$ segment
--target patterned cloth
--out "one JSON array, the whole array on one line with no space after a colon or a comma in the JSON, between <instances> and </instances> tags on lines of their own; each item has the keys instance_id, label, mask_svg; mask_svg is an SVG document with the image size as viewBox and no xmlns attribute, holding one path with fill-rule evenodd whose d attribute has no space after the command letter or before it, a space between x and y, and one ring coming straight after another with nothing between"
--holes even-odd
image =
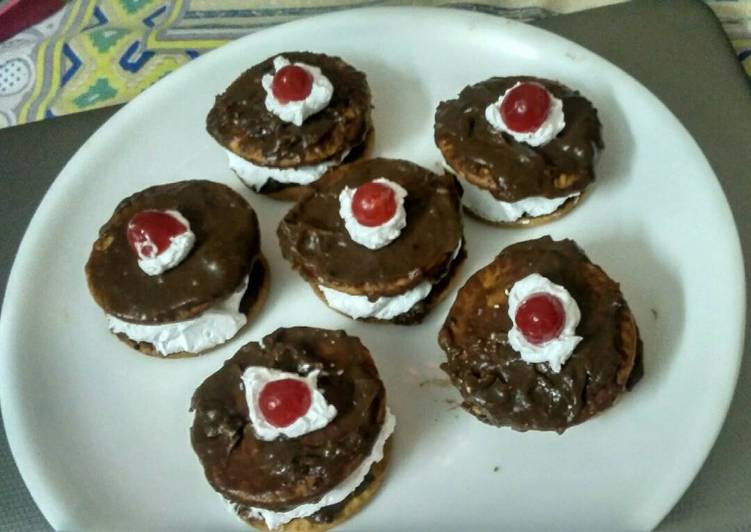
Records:
<instances>
[{"instance_id":1,"label":"patterned cloth","mask_svg":"<svg viewBox=\"0 0 751 532\"><path fill-rule=\"evenodd\" d=\"M164 76L197 56L230 40L279 23L325 12L362 6L412 4L456 7L495 14L524 21L614 3L614 0L424 0L417 2L364 0L257 0L71 0L63 9L48 19L0 44L0 128L127 101ZM751 0L721 1L706 0L720 19L747 71L751 76Z\"/></svg>"}]
</instances>

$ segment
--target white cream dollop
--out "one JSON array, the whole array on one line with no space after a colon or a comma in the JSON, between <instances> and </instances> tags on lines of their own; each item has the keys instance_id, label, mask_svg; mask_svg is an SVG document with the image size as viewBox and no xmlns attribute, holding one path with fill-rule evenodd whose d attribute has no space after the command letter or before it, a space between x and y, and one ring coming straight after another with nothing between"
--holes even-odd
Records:
<instances>
[{"instance_id":1,"label":"white cream dollop","mask_svg":"<svg viewBox=\"0 0 751 532\"><path fill-rule=\"evenodd\" d=\"M257 438L264 441L272 441L283 435L289 438L295 438L324 427L333 420L337 413L336 408L327 402L325 398L317 386L317 380L320 370L315 370L303 377L296 373L291 373L269 368L256 366L250 366L243 372L242 379L245 389L245 395L248 406L251 423ZM276 427L267 421L260 410L258 397L264 387L267 383L283 379L294 379L304 383L311 392L311 405L305 414L286 427Z\"/></svg>"},{"instance_id":2,"label":"white cream dollop","mask_svg":"<svg viewBox=\"0 0 751 532\"><path fill-rule=\"evenodd\" d=\"M297 101L281 102L275 97L272 90L274 74L267 74L263 76L261 82L266 94L265 105L267 110L274 114L282 120L300 126L310 116L324 109L329 103L333 94L333 87L329 79L321 72L320 68L302 63L294 63L294 65L306 70L312 76L312 84L311 91L305 99ZM281 55L275 58L273 62L275 73L284 67L293 64Z\"/></svg>"},{"instance_id":3,"label":"white cream dollop","mask_svg":"<svg viewBox=\"0 0 751 532\"><path fill-rule=\"evenodd\" d=\"M536 130L529 132L519 132L509 129L506 125L501 114L500 109L503 101L510 91L522 84L518 81L514 86L509 89L494 102L487 106L485 110L485 116L487 121L496 129L511 135L517 142L524 142L532 146L538 146L545 145L558 135L565 128L565 120L562 101L554 96L548 91L550 98L550 106L548 114L545 120Z\"/></svg>"},{"instance_id":4,"label":"white cream dollop","mask_svg":"<svg viewBox=\"0 0 751 532\"><path fill-rule=\"evenodd\" d=\"M146 325L127 322L107 314L109 328L114 333L120 333L137 342L147 342L152 344L158 353L165 356L182 351L196 353L212 348L225 342L234 336L247 322L247 316L239 311L239 306L248 284L247 276L238 288L230 297L205 311L196 317L187 320L156 325Z\"/></svg>"},{"instance_id":5,"label":"white cream dollop","mask_svg":"<svg viewBox=\"0 0 751 532\"><path fill-rule=\"evenodd\" d=\"M157 255L157 246L145 235L146 240L137 244L138 264L141 270L151 276L158 275L180 264L187 256L195 244L196 239L195 234L191 231L189 221L176 210L167 210L165 211L159 211L171 216L179 221L182 225L186 227L186 231L170 238L170 243L167 249Z\"/></svg>"},{"instance_id":6,"label":"white cream dollop","mask_svg":"<svg viewBox=\"0 0 751 532\"><path fill-rule=\"evenodd\" d=\"M356 219L352 211L352 202L356 189L345 187L339 195L340 208L339 213L345 224L345 228L354 242L374 250L384 247L399 237L401 231L406 225L406 211L404 207L404 200L408 193L401 185L382 177L372 181L388 187L394 192L396 203L396 210L393 216L384 223L378 226L371 227L360 224Z\"/></svg>"},{"instance_id":7,"label":"white cream dollop","mask_svg":"<svg viewBox=\"0 0 751 532\"><path fill-rule=\"evenodd\" d=\"M565 288L552 282L541 274L533 273L515 283L508 294L508 315L514 325L508 334L509 343L513 349L520 353L522 360L531 363L549 363L553 372L558 373L582 338L574 334L581 317L579 308L576 302ZM515 318L518 307L527 297L538 293L547 293L559 299L565 312L565 318L563 328L558 337L539 345L528 342L520 330L516 327Z\"/></svg>"},{"instance_id":8,"label":"white cream dollop","mask_svg":"<svg viewBox=\"0 0 751 532\"><path fill-rule=\"evenodd\" d=\"M525 215L534 217L546 215L555 211L570 198L578 196L579 192L556 198L549 198L542 196L530 196L514 202L505 202L494 197L490 192L470 183L466 179L461 179L461 183L464 190L462 201L472 212L485 219L495 222L510 222L515 221Z\"/></svg>"},{"instance_id":9,"label":"white cream dollop","mask_svg":"<svg viewBox=\"0 0 751 532\"><path fill-rule=\"evenodd\" d=\"M285 168L268 167L254 164L246 160L229 150L225 150L228 156L230 169L234 171L244 184L258 192L271 178L282 184L290 184L307 185L319 179L327 170L340 164L349 155L349 150L345 150L341 155L314 165L308 165Z\"/></svg>"},{"instance_id":10,"label":"white cream dollop","mask_svg":"<svg viewBox=\"0 0 751 532\"><path fill-rule=\"evenodd\" d=\"M396 419L387 406L384 421L380 432L374 444L370 453L354 471L334 488L322 496L317 502L304 504L284 512L277 512L261 508L249 507L248 512L250 518L263 519L269 529L273 530L297 518L304 518L312 515L321 509L342 502L364 481L373 464L380 462L384 456L384 449L386 442L393 432L396 425ZM230 503L236 509L240 506Z\"/></svg>"}]
</instances>

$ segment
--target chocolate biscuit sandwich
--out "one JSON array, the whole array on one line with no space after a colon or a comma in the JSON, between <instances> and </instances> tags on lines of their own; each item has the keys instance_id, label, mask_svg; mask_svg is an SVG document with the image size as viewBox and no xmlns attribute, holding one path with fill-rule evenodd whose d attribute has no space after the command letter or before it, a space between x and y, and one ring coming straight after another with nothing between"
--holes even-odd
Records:
<instances>
[{"instance_id":1,"label":"chocolate biscuit sandwich","mask_svg":"<svg viewBox=\"0 0 751 532\"><path fill-rule=\"evenodd\" d=\"M371 93L365 75L337 57L307 52L284 52L268 58L241 74L216 100L207 117L207 131L227 152L230 167L245 185L257 192L281 199L297 199L302 191L321 177L328 169L363 155L372 130L371 119Z\"/></svg>"},{"instance_id":2,"label":"chocolate biscuit sandwich","mask_svg":"<svg viewBox=\"0 0 751 532\"><path fill-rule=\"evenodd\" d=\"M538 225L556 219L572 209L580 200L586 188L595 178L593 166L598 153L604 146L601 135L601 126L595 107L582 95L558 82L529 76L495 77L463 89L457 98L440 103L435 114L434 138L448 168L459 177L464 188L463 203L469 212L483 220L504 226Z\"/></svg>"},{"instance_id":3,"label":"chocolate biscuit sandwich","mask_svg":"<svg viewBox=\"0 0 751 532\"><path fill-rule=\"evenodd\" d=\"M279 328L256 343L247 344L196 389L190 407L195 413L191 434L192 446L202 465L208 482L225 500L235 514L249 524L259 529L307 531L326 530L351 517L371 499L383 481L395 420L387 405L386 392L370 353L358 339L343 332L304 327Z\"/></svg>"},{"instance_id":4,"label":"chocolate biscuit sandwich","mask_svg":"<svg viewBox=\"0 0 751 532\"><path fill-rule=\"evenodd\" d=\"M436 174L411 162L381 158L353 163L329 171L316 185L313 191L302 198L282 220L277 231L283 255L311 286L319 297L333 309L353 318L371 321L388 321L401 324L418 323L442 298L458 265L465 257L460 201L461 189L453 176Z\"/></svg>"},{"instance_id":5,"label":"chocolate biscuit sandwich","mask_svg":"<svg viewBox=\"0 0 751 532\"><path fill-rule=\"evenodd\" d=\"M269 274L265 260L261 253L259 228L256 214L244 198L228 187L219 183L195 180L150 187L123 200L100 230L85 268L89 290L97 303L105 312L110 330L123 342L145 354L175 358L195 355L227 341L249 322L262 305L268 292Z\"/></svg>"},{"instance_id":6,"label":"chocolate biscuit sandwich","mask_svg":"<svg viewBox=\"0 0 751 532\"><path fill-rule=\"evenodd\" d=\"M508 426L516 430L551 430L562 432L608 408L642 376L641 343L635 320L617 284L599 267L592 263L572 240L553 241L549 236L536 240L520 242L504 249L491 263L474 274L459 291L437 339L448 360L441 366L461 393L465 409L480 420L491 425Z\"/></svg>"}]
</instances>

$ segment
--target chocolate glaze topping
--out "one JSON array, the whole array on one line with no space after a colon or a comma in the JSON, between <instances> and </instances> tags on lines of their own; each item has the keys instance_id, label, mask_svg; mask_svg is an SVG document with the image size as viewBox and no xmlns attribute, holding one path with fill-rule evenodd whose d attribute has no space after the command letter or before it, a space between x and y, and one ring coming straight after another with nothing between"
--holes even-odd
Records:
<instances>
[{"instance_id":1,"label":"chocolate glaze topping","mask_svg":"<svg viewBox=\"0 0 751 532\"><path fill-rule=\"evenodd\" d=\"M596 111L590 102L577 92L557 82L533 77L520 76L516 77L496 77L463 89L456 99L443 102L438 106L435 117L435 140L449 165L461 176L491 193L497 199L511 203L530 196L560 197L583 190L594 179L593 162L597 150L603 148L600 123ZM519 81L534 81L543 85L557 98L562 100L566 125L557 137L544 146L533 147L495 129L485 118L485 108Z\"/></svg>"},{"instance_id":2,"label":"chocolate glaze topping","mask_svg":"<svg viewBox=\"0 0 751 532\"><path fill-rule=\"evenodd\" d=\"M148 188L131 196L120 203L109 221L101 228L86 266L86 273L90 290L96 301L107 313L129 322L147 324L157 324L188 319L199 314L217 302L230 296L249 273L260 251L260 238L257 217L245 199L225 185L208 181L185 181ZM187 258L176 267L156 276L149 276L139 268L137 257L128 244L126 233L127 223L134 214L147 209L177 210L188 220L196 238L196 243Z\"/></svg>"},{"instance_id":3,"label":"chocolate glaze topping","mask_svg":"<svg viewBox=\"0 0 751 532\"><path fill-rule=\"evenodd\" d=\"M314 502L348 476L370 452L383 424L386 404L385 390L369 352L358 339L343 332L301 327L279 329L258 343L249 343L199 386L192 399L191 408L196 413L191 432L192 445L204 468L208 480L215 490L232 502L283 512L306 502ZM305 375L316 369L322 370L317 382L327 401L337 408L337 416L325 427L297 438L263 441L255 438L240 377L248 366L262 366Z\"/></svg>"},{"instance_id":4,"label":"chocolate glaze topping","mask_svg":"<svg viewBox=\"0 0 751 532\"><path fill-rule=\"evenodd\" d=\"M597 266L592 264L572 240L554 241L547 236L540 239L518 243L504 249L489 265L475 273L460 290L439 335L439 342L449 360L441 366L461 392L465 408L486 423L522 430L534 429L562 431L606 408L623 392L634 362L633 354L623 353L631 349L623 344L621 325L632 317L618 286ZM558 374L553 373L548 364L529 364L508 344L507 333L513 326L508 314L507 295L513 284L531 273L538 273L565 287L577 302L581 312L581 320L575 333L584 338ZM631 338L630 346L635 346L639 339Z\"/></svg>"},{"instance_id":5,"label":"chocolate glaze topping","mask_svg":"<svg viewBox=\"0 0 751 532\"><path fill-rule=\"evenodd\" d=\"M355 163L330 171L316 184L314 192L303 198L283 219L277 231L283 255L307 279L342 291L365 294L372 298L402 293L425 280L435 282L446 273L452 256L462 240L463 230L460 212L460 189L454 177L449 175L437 175L407 160L373 159ZM403 186L409 192L404 202L407 224L398 238L383 248L372 250L352 241L339 214L339 195L345 186L353 188L380 177L384 177Z\"/></svg>"},{"instance_id":6,"label":"chocolate glaze topping","mask_svg":"<svg viewBox=\"0 0 751 532\"><path fill-rule=\"evenodd\" d=\"M215 104L207 116L207 130L220 144L257 164L274 167L285 167L318 163L331 158L361 143L365 138L370 126L371 95L365 75L337 57L307 52L284 52L273 56L254 66L237 78L223 94L217 96ZM266 93L260 81L264 75L274 73L273 61L278 55L282 55L293 63L298 62L318 67L331 82L334 88L332 98L327 107L306 119L301 126L283 121L265 108Z\"/></svg>"}]
</instances>

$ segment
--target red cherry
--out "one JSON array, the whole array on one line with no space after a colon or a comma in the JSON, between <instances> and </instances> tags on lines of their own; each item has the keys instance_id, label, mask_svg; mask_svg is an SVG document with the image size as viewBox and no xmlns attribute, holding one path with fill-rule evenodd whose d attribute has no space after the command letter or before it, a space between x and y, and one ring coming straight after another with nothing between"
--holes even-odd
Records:
<instances>
[{"instance_id":1,"label":"red cherry","mask_svg":"<svg viewBox=\"0 0 751 532\"><path fill-rule=\"evenodd\" d=\"M272 83L272 92L275 98L284 104L293 101L297 101L304 100L310 93L312 89L313 79L310 73L303 68L293 65L287 65L278 70L275 74Z\"/></svg>"},{"instance_id":2,"label":"red cherry","mask_svg":"<svg viewBox=\"0 0 751 532\"><path fill-rule=\"evenodd\" d=\"M550 95L546 89L537 83L521 83L506 94L500 106L501 115L506 126L513 131L523 133L534 131L540 127L547 117L550 109Z\"/></svg>"},{"instance_id":3,"label":"red cherry","mask_svg":"<svg viewBox=\"0 0 751 532\"><path fill-rule=\"evenodd\" d=\"M275 427L287 427L307 412L311 403L311 391L305 382L296 379L287 378L269 382L261 389L258 399L261 412L268 422Z\"/></svg>"},{"instance_id":4,"label":"red cherry","mask_svg":"<svg viewBox=\"0 0 751 532\"><path fill-rule=\"evenodd\" d=\"M352 203L352 212L354 217L360 224L368 227L372 227L382 225L393 217L396 211L397 206L395 194L392 188L384 184L371 181L360 186L356 190L353 196Z\"/></svg>"},{"instance_id":5,"label":"red cherry","mask_svg":"<svg viewBox=\"0 0 751 532\"><path fill-rule=\"evenodd\" d=\"M517 309L514 322L527 341L535 345L539 345L557 337L563 328L565 319L565 312L561 301L556 297L550 294L541 292L532 294L521 303Z\"/></svg>"},{"instance_id":6,"label":"red cherry","mask_svg":"<svg viewBox=\"0 0 751 532\"><path fill-rule=\"evenodd\" d=\"M168 248L173 238L189 230L181 221L168 213L160 211L147 210L136 213L128 222L126 233L129 244L135 253L141 258L152 258L160 254Z\"/></svg>"}]
</instances>

